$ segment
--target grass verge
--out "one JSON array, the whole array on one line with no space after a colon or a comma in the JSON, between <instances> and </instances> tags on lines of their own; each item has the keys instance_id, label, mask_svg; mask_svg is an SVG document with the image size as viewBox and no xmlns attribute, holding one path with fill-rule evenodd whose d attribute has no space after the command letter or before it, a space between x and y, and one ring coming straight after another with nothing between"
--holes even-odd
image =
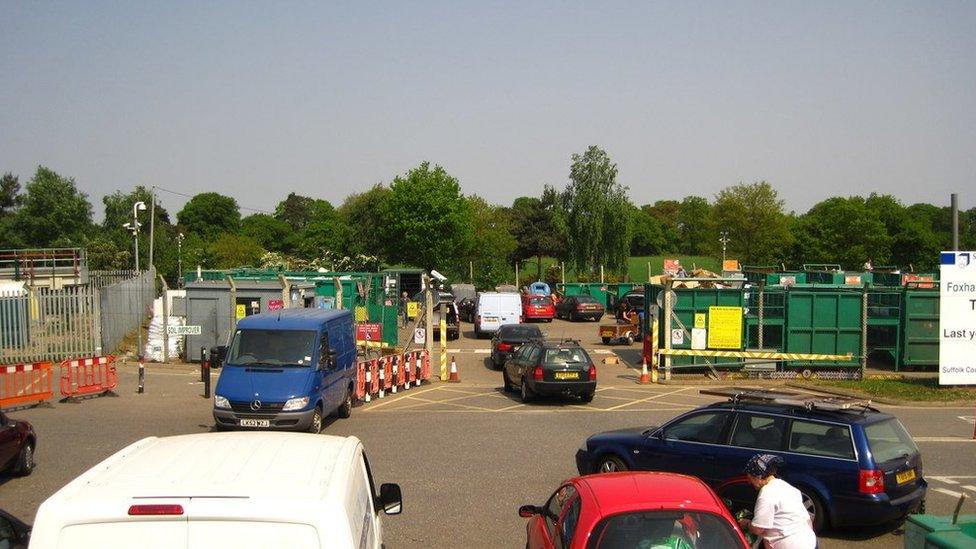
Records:
<instances>
[{"instance_id":1,"label":"grass verge","mask_svg":"<svg viewBox=\"0 0 976 549\"><path fill-rule=\"evenodd\" d=\"M886 398L907 401L924 401L935 402L976 400L976 388L970 388L955 386L940 386L936 378L904 378L902 379L868 379L861 381L816 381L811 385L826 387L835 387L863 394L870 397Z\"/></svg>"}]
</instances>

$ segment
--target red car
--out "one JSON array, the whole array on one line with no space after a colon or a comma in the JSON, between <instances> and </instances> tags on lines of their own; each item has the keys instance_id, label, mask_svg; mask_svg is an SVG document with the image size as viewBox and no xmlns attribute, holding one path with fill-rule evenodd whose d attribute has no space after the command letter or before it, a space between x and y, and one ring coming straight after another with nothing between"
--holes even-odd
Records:
<instances>
[{"instance_id":1,"label":"red car","mask_svg":"<svg viewBox=\"0 0 976 549\"><path fill-rule=\"evenodd\" d=\"M525 505L519 508L519 515L528 519L526 548L608 549L613 548L639 548L702 549L749 548L746 539L724 504L704 482L694 477L664 472L623 472L582 476L566 480L543 506Z\"/></svg>"},{"instance_id":2,"label":"red car","mask_svg":"<svg viewBox=\"0 0 976 549\"><path fill-rule=\"evenodd\" d=\"M555 316L556 310L551 297L540 295L527 295L523 297L523 316L525 321L542 321L551 322Z\"/></svg>"}]
</instances>

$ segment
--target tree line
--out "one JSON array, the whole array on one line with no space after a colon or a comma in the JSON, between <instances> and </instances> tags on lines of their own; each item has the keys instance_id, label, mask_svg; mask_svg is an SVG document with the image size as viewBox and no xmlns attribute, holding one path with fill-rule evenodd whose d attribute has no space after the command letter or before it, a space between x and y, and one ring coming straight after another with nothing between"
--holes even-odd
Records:
<instances>
[{"instance_id":1,"label":"tree line","mask_svg":"<svg viewBox=\"0 0 976 549\"><path fill-rule=\"evenodd\" d=\"M564 261L582 279L592 279L601 265L616 278L625 276L629 256L663 255L721 255L720 235L727 235L727 256L748 265L835 263L854 270L870 259L875 266L890 265L922 271L936 269L938 252L951 246L950 208L923 203L905 205L889 194L827 198L804 213L787 212L773 185L763 181L731 185L710 199L695 195L636 206L629 197L629 189L617 181L618 169L606 152L594 145L570 158L569 181L562 189L547 184L540 196L516 197L510 206L493 204L476 195L465 195L457 178L428 162L360 193L352 193L338 207L323 199L290 193L272 211L243 214L235 198L208 191L192 196L174 218L157 202L154 209L154 262L158 271L174 282L180 258L185 270L246 266L339 271L375 270L387 266L435 268L465 282L471 271L479 288L512 281L515 262L527 262L541 278L545 257ZM122 225L131 221L134 202L151 203L151 189L141 186L102 197L106 218L98 225L93 220L91 202L72 179L41 165L22 187L19 177L7 172L0 180L0 249L55 247L85 247L91 269L124 269L133 267L132 234ZM976 210L960 212L960 245L967 249L976 248ZM140 261L148 261L149 211L140 212Z\"/></svg>"}]
</instances>

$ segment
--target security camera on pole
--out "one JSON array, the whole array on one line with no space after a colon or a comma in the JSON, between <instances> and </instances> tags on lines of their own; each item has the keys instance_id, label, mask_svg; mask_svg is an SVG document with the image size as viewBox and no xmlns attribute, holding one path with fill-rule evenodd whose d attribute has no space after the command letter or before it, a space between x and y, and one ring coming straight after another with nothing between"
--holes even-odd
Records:
<instances>
[{"instance_id":1,"label":"security camera on pole","mask_svg":"<svg viewBox=\"0 0 976 549\"><path fill-rule=\"evenodd\" d=\"M133 214L131 223L124 224L123 227L131 231L133 236L133 243L135 274L141 279L139 263L138 235L141 224L138 221L138 212L147 210L146 204L141 201L133 203ZM142 313L142 292L140 283L139 298L139 313L137 329L137 354L139 366L139 372L138 393L144 393L144 383L145 379L141 333Z\"/></svg>"}]
</instances>

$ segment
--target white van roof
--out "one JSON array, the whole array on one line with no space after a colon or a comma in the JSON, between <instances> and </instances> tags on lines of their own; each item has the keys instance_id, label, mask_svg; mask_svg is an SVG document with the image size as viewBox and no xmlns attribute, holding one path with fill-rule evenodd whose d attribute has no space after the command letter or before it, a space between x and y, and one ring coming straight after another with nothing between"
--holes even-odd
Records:
<instances>
[{"instance_id":1,"label":"white van roof","mask_svg":"<svg viewBox=\"0 0 976 549\"><path fill-rule=\"evenodd\" d=\"M308 499L321 499L334 479L332 474L338 470L344 475L348 469L341 466L353 458L359 440L354 437L266 432L229 432L196 434L168 437L148 437L128 446L84 473L50 498L52 502L60 501L78 503L88 500L102 500L119 498L186 497L304 497Z\"/></svg>"}]
</instances>

